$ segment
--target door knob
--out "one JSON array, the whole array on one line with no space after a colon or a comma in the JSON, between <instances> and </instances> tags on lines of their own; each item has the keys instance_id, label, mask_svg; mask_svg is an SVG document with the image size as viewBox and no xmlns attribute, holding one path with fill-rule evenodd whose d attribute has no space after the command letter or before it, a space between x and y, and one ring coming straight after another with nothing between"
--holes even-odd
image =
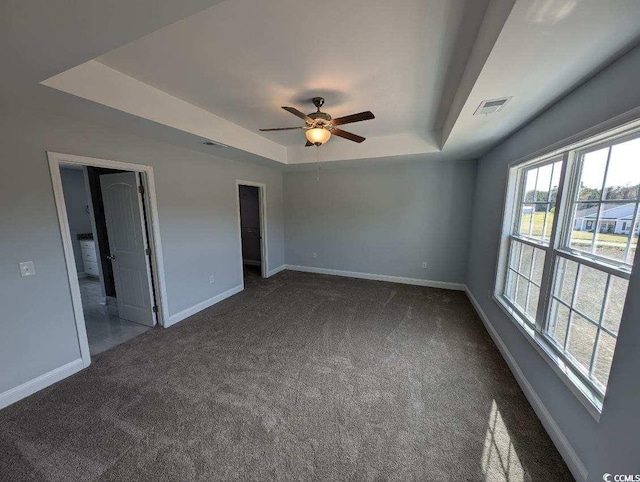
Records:
<instances>
[{"instance_id":1,"label":"door knob","mask_svg":"<svg viewBox=\"0 0 640 482\"><path fill-rule=\"evenodd\" d=\"M106 255L107 259L112 261L116 259L116 256L114 255L107 255L107 257Z\"/></svg>"}]
</instances>

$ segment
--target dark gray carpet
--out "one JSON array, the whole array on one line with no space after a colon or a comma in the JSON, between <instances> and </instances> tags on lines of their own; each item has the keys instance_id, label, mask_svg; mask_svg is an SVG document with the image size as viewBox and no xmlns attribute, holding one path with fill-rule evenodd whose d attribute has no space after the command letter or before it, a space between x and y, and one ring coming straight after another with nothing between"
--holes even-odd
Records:
<instances>
[{"instance_id":1,"label":"dark gray carpet","mask_svg":"<svg viewBox=\"0 0 640 482\"><path fill-rule=\"evenodd\" d=\"M0 477L4 480L162 480L225 479L264 480L280 479L315 480L573 480L567 469L463 293L404 285L290 272L284 272L266 281L249 276L246 291L169 329L155 329L98 356L86 370L0 412Z\"/></svg>"}]
</instances>

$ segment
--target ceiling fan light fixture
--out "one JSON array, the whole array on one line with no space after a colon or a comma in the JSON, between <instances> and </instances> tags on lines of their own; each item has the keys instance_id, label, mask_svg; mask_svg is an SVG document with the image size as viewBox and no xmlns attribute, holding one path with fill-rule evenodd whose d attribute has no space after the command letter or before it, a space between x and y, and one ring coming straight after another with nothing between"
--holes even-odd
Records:
<instances>
[{"instance_id":1,"label":"ceiling fan light fixture","mask_svg":"<svg viewBox=\"0 0 640 482\"><path fill-rule=\"evenodd\" d=\"M340 117L335 119L328 114L320 111L321 106L324 104L324 98L317 97L312 99L313 104L317 107L317 111L307 115L294 107L286 106L282 106L282 109L305 121L305 125L296 127L287 127L260 129L260 132L298 130L304 130L307 141L305 147L314 146L320 146L328 141L333 135L358 143L362 143L367 138L343 130L336 127L339 126L374 119L375 117L371 111L365 111L358 113Z\"/></svg>"},{"instance_id":2,"label":"ceiling fan light fixture","mask_svg":"<svg viewBox=\"0 0 640 482\"><path fill-rule=\"evenodd\" d=\"M331 135L330 131L321 127L315 127L305 131L305 136L309 142L315 145L321 145L325 143L330 139Z\"/></svg>"}]
</instances>

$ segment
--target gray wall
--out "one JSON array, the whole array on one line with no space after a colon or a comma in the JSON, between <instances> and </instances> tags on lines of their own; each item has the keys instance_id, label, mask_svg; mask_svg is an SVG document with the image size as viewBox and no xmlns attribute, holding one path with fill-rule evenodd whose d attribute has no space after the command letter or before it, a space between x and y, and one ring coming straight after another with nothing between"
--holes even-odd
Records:
<instances>
[{"instance_id":1,"label":"gray wall","mask_svg":"<svg viewBox=\"0 0 640 482\"><path fill-rule=\"evenodd\" d=\"M265 183L268 191L269 270L284 264L282 175L279 170L224 160L197 152L107 129L101 126L36 111L4 112L0 117L0 144L2 148L0 163L0 282L0 393L40 376L80 357L62 246L46 154L48 150L154 166L161 237L166 273L169 313L174 314L239 285L241 281L241 255L237 201L236 178ZM19 278L18 262L34 260L37 276ZM209 284L209 275L215 275L216 284Z\"/></svg>"},{"instance_id":2,"label":"gray wall","mask_svg":"<svg viewBox=\"0 0 640 482\"><path fill-rule=\"evenodd\" d=\"M488 292L494 285L494 281L505 188L507 180L508 163L614 117L640 105L640 48L636 48L558 103L479 160L474 209L474 218L467 284L540 398L590 473L590 481L602 480L602 472L619 473L640 473L640 384L638 380L640 333L639 318L640 280L636 258L636 273L630 285L627 307L624 314L607 393L600 422L596 422L514 325L488 296Z\"/></svg>"},{"instance_id":3,"label":"gray wall","mask_svg":"<svg viewBox=\"0 0 640 482\"><path fill-rule=\"evenodd\" d=\"M77 235L92 232L91 220L88 210L88 192L86 188L83 170L65 168L61 170L61 176L67 215L69 223L76 266L78 272L84 272L84 267L83 260L79 241Z\"/></svg>"},{"instance_id":4,"label":"gray wall","mask_svg":"<svg viewBox=\"0 0 640 482\"><path fill-rule=\"evenodd\" d=\"M285 247L287 264L441 281L464 283L466 271L472 205L476 171L476 161L453 162L425 161L369 166L323 169L319 182L315 171L285 172ZM427 261L427 269L422 268L422 261ZM317 253L316 260L312 256L313 252Z\"/></svg>"}]
</instances>

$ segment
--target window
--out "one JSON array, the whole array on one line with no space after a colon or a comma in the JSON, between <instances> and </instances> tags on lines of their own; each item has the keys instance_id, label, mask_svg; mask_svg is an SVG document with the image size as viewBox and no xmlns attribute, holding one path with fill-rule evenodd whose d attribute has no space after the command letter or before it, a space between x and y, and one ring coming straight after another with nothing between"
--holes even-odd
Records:
<instances>
[{"instance_id":1,"label":"window","mask_svg":"<svg viewBox=\"0 0 640 482\"><path fill-rule=\"evenodd\" d=\"M544 350L599 409L605 393L637 245L640 204L640 131L632 134L601 136L598 140L558 151L547 157L524 163L510 169L508 202L505 211L505 223L496 288L496 297L509 313Z\"/></svg>"},{"instance_id":2,"label":"window","mask_svg":"<svg viewBox=\"0 0 640 482\"><path fill-rule=\"evenodd\" d=\"M540 298L540 293L544 266L548 251L556 207L556 202L562 165L562 160L555 159L522 169L520 173L520 195L518 202L511 240L506 283L504 294L518 308L526 323L535 327Z\"/></svg>"}]
</instances>

